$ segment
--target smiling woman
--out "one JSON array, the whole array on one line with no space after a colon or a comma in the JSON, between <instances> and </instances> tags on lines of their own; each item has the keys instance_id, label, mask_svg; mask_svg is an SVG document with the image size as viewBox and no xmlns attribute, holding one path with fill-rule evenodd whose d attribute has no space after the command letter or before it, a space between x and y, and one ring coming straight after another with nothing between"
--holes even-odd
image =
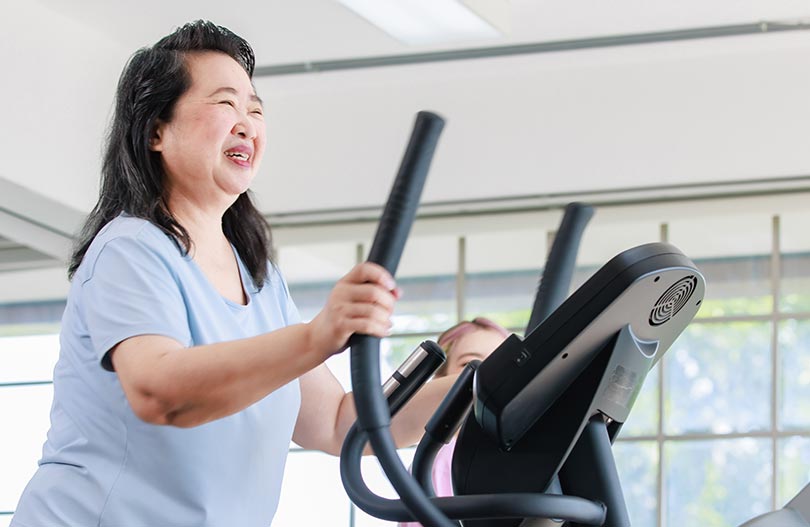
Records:
<instances>
[{"instance_id":1,"label":"smiling woman","mask_svg":"<svg viewBox=\"0 0 810 527\"><path fill-rule=\"evenodd\" d=\"M354 332L383 337L391 330L390 316L400 291L383 267L360 263L335 284L322 310L309 322L302 323L284 280L272 259L269 227L251 201L248 189L260 165L265 144L262 104L252 85L253 53L248 43L225 28L203 21L188 24L132 57L119 82L115 111L103 165L100 196L82 231L69 268L72 283L62 323L59 358L54 371L51 423L39 467L20 498L11 526L80 525L149 527L171 525L267 527L275 515L289 443L336 454L355 416L353 401L323 363L344 348ZM400 444L412 444L453 380L447 377L426 387L392 426Z\"/></svg>"},{"instance_id":2,"label":"smiling woman","mask_svg":"<svg viewBox=\"0 0 810 527\"><path fill-rule=\"evenodd\" d=\"M148 220L167 234L175 237L186 250L192 249L188 229L165 202L171 194L167 186L173 183L166 168L167 158L184 155L199 155L208 162L223 155L224 141L254 143L250 148L259 155L252 160L253 174L259 165L264 145L264 121L249 126L256 118L257 97L251 83L255 60L250 44L226 29L210 24L197 23L188 25L158 42L155 46L140 50L132 56L119 81L115 109L102 168L100 198L85 224L70 263L69 273L72 278L89 246L101 228L123 212ZM239 253L254 280L260 284L265 277L272 240L265 220L252 203L249 192L238 195L222 216L222 230ZM184 110L201 100L210 106L220 104L222 114L231 106L232 120L237 119L238 86L249 99L250 119L231 123L236 133L262 134L259 142L230 136L231 128L224 132L225 120L202 122L212 116L199 114L193 123L184 118ZM182 127L185 132L201 134L202 143L161 145L159 132L168 127ZM220 134L220 144L212 145L206 135ZM209 82L209 76L216 75L215 82ZM214 93L221 88L227 93ZM182 148L175 154L174 146Z\"/></svg>"},{"instance_id":3,"label":"smiling woman","mask_svg":"<svg viewBox=\"0 0 810 527\"><path fill-rule=\"evenodd\" d=\"M265 131L261 104L246 72L230 56L215 52L203 52L189 56L186 60L190 76L194 80L188 90L178 99L169 122L159 121L150 143L151 150L161 153L166 179L166 190L171 200L169 207L177 216L183 207L228 208L233 200L247 190L261 161L265 143Z\"/></svg>"}]
</instances>

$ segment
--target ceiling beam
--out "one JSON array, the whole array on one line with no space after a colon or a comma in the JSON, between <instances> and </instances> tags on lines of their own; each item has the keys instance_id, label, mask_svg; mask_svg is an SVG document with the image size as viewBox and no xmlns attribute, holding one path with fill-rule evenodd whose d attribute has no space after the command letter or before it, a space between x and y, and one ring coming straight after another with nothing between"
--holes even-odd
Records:
<instances>
[{"instance_id":1,"label":"ceiling beam","mask_svg":"<svg viewBox=\"0 0 810 527\"><path fill-rule=\"evenodd\" d=\"M512 45L462 49L432 52L334 60L305 62L255 67L254 77L317 73L323 72L404 65L533 54L645 44L770 33L810 29L810 21L799 20L786 22L766 21L744 24L705 27L676 30L619 35Z\"/></svg>"},{"instance_id":2,"label":"ceiling beam","mask_svg":"<svg viewBox=\"0 0 810 527\"><path fill-rule=\"evenodd\" d=\"M539 195L505 196L482 199L421 203L417 215L419 219L464 217L493 214L509 214L545 210L561 210L570 202L581 202L600 207L616 207L632 205L642 205L687 200L691 201L728 198L773 195L787 195L810 192L810 173L794 176L719 182L688 183L673 185L657 185L575 192L553 193ZM377 222L382 212L382 206L342 208L283 213L271 213L264 215L273 228L334 225Z\"/></svg>"},{"instance_id":3,"label":"ceiling beam","mask_svg":"<svg viewBox=\"0 0 810 527\"><path fill-rule=\"evenodd\" d=\"M73 237L80 227L85 214L51 198L45 196L0 176L0 236L62 262L67 261L73 241Z\"/></svg>"}]
</instances>

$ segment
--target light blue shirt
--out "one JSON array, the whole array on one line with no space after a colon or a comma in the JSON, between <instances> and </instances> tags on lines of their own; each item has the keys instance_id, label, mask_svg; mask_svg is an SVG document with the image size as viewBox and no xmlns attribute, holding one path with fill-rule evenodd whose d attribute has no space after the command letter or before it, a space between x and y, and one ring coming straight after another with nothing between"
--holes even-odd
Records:
<instances>
[{"instance_id":1,"label":"light blue shirt","mask_svg":"<svg viewBox=\"0 0 810 527\"><path fill-rule=\"evenodd\" d=\"M249 300L245 307L222 297L191 258L182 254L173 240L148 221L122 215L105 226L92 243L74 277L62 323L60 355L54 373L54 397L49 430L39 468L22 495L11 525L15 527L171 527L175 526L246 527L270 526L277 504L287 452L300 405L300 388L295 380L239 413L189 429L148 424L136 417L126 399L116 374L102 367L107 352L123 339L142 334L165 335L188 347L254 336L300 321L281 275L273 265L260 292L237 255L243 286Z\"/></svg>"}]
</instances>

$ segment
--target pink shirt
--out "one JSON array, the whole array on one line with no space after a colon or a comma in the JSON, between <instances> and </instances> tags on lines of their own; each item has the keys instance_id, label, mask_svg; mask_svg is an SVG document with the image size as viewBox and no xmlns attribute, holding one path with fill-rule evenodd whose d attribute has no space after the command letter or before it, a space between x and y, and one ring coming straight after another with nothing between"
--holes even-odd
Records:
<instances>
[{"instance_id":1,"label":"pink shirt","mask_svg":"<svg viewBox=\"0 0 810 527\"><path fill-rule=\"evenodd\" d=\"M443 446L438 452L434 461L432 472L433 483L436 495L439 497L453 496L451 469L452 458L456 442L455 436L448 444ZM398 527L423 527L419 522L406 522L404 523L398 523Z\"/></svg>"}]
</instances>

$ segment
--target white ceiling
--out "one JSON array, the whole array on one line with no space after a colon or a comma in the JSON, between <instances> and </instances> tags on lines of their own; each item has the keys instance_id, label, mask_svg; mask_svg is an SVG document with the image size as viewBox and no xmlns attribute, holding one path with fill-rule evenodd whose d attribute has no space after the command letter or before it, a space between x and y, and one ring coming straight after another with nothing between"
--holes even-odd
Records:
<instances>
[{"instance_id":1,"label":"white ceiling","mask_svg":"<svg viewBox=\"0 0 810 527\"><path fill-rule=\"evenodd\" d=\"M433 203L614 190L623 188L731 182L810 174L810 30L740 36L294 75L257 77L254 81L268 108L269 152L253 188L264 211L273 216L382 205L396 170L416 111L430 108L448 119L422 200ZM10 240L0 246L12 251L12 242L52 258L63 253L76 226L95 201L100 153L118 75L130 54L188 21L204 17L230 28L253 44L259 66L266 66L455 50L756 23L810 21L810 0L683 0L582 0L575 2L528 0L468 0L507 8L509 32L497 39L426 47L406 47L339 4L328 0L255 0L238 4L209 0L31 0L24 2L0 1L0 60L4 80L0 87L0 236Z\"/></svg>"},{"instance_id":2,"label":"white ceiling","mask_svg":"<svg viewBox=\"0 0 810 527\"><path fill-rule=\"evenodd\" d=\"M256 78L257 89L268 103L269 152L254 189L268 214L380 205L395 171L416 110L434 110L448 119L424 201L447 201L649 185L643 178L654 171L660 183L733 180L802 174L810 170L810 151L802 148L809 74L799 69L810 52L810 31L778 33L297 75ZM555 2L532 0L466 0L503 7L508 15L509 33L495 40L426 47L406 47L333 0L264 0L235 5L211 0L35 0L25 3L8 2L0 28L0 61L11 78L22 79L23 91L14 84L0 86L0 95L16 104L6 109L0 135L0 149L9 149L0 166L0 175L79 211L88 211L94 201L100 152L117 78L128 56L191 19L208 18L231 28L254 45L259 66L464 49L778 21L810 20L808 0L734 0L673 2L638 0ZM32 179L29 160L12 153L30 149L30 137L40 137L47 156ZM499 186L493 189L487 182L497 173ZM767 141L770 152L758 148Z\"/></svg>"},{"instance_id":3,"label":"white ceiling","mask_svg":"<svg viewBox=\"0 0 810 527\"><path fill-rule=\"evenodd\" d=\"M679 29L740 24L762 21L780 21L810 18L810 4L805 0L713 0L683 0L676 2L657 0L580 0L576 2L532 0L480 0L476 3L504 5L509 21L509 33L500 38L486 41L456 42L451 45L409 47L400 43L335 1L327 0L268 0L229 4L216 0L142 0L135 2L124 0L35 0L50 9L104 33L127 49L133 50L152 43L180 24L198 18L209 19L232 29L252 43L256 52L258 65L266 65L453 49L584 38L597 36L652 32Z\"/></svg>"}]
</instances>

